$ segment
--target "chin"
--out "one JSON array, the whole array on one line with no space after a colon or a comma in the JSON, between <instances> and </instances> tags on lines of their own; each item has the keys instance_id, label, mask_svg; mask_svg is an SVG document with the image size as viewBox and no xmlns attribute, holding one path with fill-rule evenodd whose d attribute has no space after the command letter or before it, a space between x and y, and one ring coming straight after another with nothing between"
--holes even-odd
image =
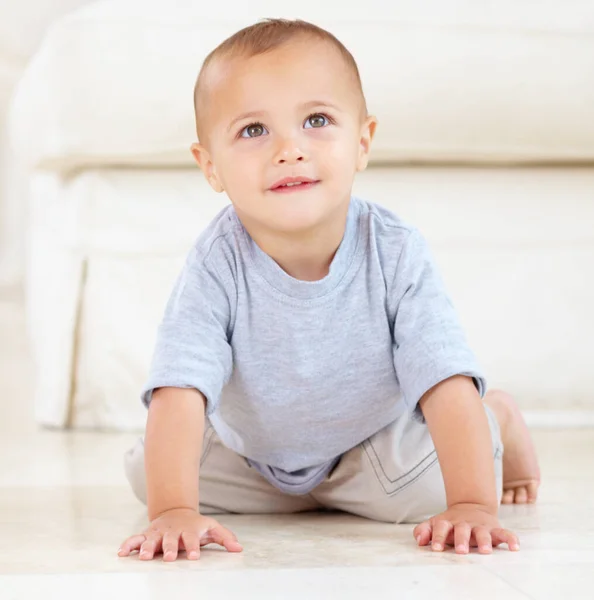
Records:
<instances>
[{"instance_id":1,"label":"chin","mask_svg":"<svg viewBox=\"0 0 594 600\"><path fill-rule=\"evenodd\" d=\"M313 210L308 210L298 209L294 210L288 209L276 212L275 217L271 226L278 230L289 232L295 232L307 230L317 226L327 218L327 211L322 211L317 207Z\"/></svg>"}]
</instances>

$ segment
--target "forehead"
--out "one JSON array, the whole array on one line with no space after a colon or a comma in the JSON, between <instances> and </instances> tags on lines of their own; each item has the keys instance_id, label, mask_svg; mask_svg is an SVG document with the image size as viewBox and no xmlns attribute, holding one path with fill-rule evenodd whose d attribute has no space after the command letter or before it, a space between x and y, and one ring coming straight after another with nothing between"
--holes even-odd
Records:
<instances>
[{"instance_id":1,"label":"forehead","mask_svg":"<svg viewBox=\"0 0 594 600\"><path fill-rule=\"evenodd\" d=\"M322 41L308 39L294 41L267 53L250 57L225 58L211 65L205 82L208 93L209 112L216 122L233 118L238 113L246 111L272 111L276 108L296 106L312 100L327 101L346 110L359 108L361 95L353 72L338 49Z\"/></svg>"}]
</instances>

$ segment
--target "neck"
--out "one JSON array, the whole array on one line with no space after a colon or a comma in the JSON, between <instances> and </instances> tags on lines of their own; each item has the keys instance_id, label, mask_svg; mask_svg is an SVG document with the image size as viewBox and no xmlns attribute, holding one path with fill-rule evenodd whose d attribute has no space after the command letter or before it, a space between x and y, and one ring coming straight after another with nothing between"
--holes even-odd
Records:
<instances>
[{"instance_id":1,"label":"neck","mask_svg":"<svg viewBox=\"0 0 594 600\"><path fill-rule=\"evenodd\" d=\"M317 281L328 275L330 266L344 236L349 205L349 201L342 205L323 222L308 230L289 232L279 232L264 228L259 224L253 223L243 215L239 215L242 223L256 244L267 254L288 274L294 278L305 281Z\"/></svg>"}]
</instances>

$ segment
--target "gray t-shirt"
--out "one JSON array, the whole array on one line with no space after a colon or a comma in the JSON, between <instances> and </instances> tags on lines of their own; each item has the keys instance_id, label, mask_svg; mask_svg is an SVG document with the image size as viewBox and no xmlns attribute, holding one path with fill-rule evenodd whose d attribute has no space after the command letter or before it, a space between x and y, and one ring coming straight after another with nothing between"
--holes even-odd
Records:
<instances>
[{"instance_id":1,"label":"gray t-shirt","mask_svg":"<svg viewBox=\"0 0 594 600\"><path fill-rule=\"evenodd\" d=\"M141 397L148 407L153 389L166 386L198 388L207 399L207 417L224 444L244 457L270 481L287 493L307 493L325 477L341 455L395 420L406 411L412 412L425 391L456 373L472 377L482 398L487 385L441 280L425 238L385 207L353 197L350 203L344 236L331 264L328 275L319 281L301 281L290 276L252 240L231 205L223 209L196 241L174 286L160 325L150 373Z\"/></svg>"}]
</instances>

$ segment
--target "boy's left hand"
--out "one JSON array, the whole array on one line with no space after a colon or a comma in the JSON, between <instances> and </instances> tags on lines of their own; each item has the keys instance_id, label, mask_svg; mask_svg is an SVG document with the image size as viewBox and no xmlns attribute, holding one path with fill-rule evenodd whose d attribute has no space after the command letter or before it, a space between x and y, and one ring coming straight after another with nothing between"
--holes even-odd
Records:
<instances>
[{"instance_id":1,"label":"boy's left hand","mask_svg":"<svg viewBox=\"0 0 594 600\"><path fill-rule=\"evenodd\" d=\"M444 551L446 543L455 546L456 553L463 554L469 553L469 546L478 546L480 554L488 554L492 552L492 547L497 546L502 543L507 543L510 550L515 551L519 550L519 541L517 536L512 532L501 527L497 518L488 507L474 504L460 504L452 506L442 513L416 526L412 533L420 546L432 545L432 551Z\"/></svg>"}]
</instances>

